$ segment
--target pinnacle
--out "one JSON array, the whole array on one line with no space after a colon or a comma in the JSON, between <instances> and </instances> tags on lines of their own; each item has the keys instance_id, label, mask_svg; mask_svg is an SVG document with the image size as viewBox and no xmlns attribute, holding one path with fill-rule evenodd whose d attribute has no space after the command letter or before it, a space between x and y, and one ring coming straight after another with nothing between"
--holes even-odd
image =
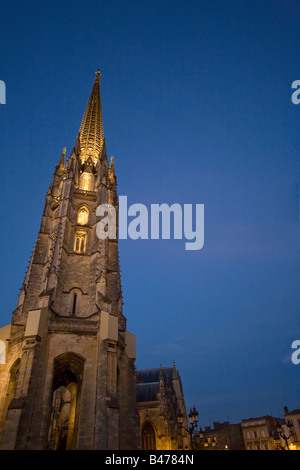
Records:
<instances>
[{"instance_id":1,"label":"pinnacle","mask_svg":"<svg viewBox=\"0 0 300 470\"><path fill-rule=\"evenodd\" d=\"M104 143L101 100L100 91L100 71L97 70L93 87L83 118L80 129L80 143L81 159L83 163L90 156L93 160L95 164L98 159Z\"/></svg>"},{"instance_id":2,"label":"pinnacle","mask_svg":"<svg viewBox=\"0 0 300 470\"><path fill-rule=\"evenodd\" d=\"M111 181L116 182L116 177L114 163L114 158L112 155L111 158L109 170L109 177Z\"/></svg>"}]
</instances>

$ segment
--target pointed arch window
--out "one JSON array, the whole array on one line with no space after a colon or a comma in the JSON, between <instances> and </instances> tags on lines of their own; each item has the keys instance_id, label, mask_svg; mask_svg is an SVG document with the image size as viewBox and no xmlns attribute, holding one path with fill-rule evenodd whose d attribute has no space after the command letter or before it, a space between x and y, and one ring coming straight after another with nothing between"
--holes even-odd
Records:
<instances>
[{"instance_id":1,"label":"pointed arch window","mask_svg":"<svg viewBox=\"0 0 300 470\"><path fill-rule=\"evenodd\" d=\"M147 422L144 426L143 428L142 435L142 450L156 450L156 440L155 431L151 423Z\"/></svg>"},{"instance_id":2,"label":"pointed arch window","mask_svg":"<svg viewBox=\"0 0 300 470\"><path fill-rule=\"evenodd\" d=\"M77 215L77 223L81 225L87 225L89 220L89 209L85 206L83 206L79 208Z\"/></svg>"},{"instance_id":3,"label":"pointed arch window","mask_svg":"<svg viewBox=\"0 0 300 470\"><path fill-rule=\"evenodd\" d=\"M93 191L94 189L94 184L95 182L94 177L92 173L85 172L80 176L79 183L79 189L85 190L88 191Z\"/></svg>"}]
</instances>

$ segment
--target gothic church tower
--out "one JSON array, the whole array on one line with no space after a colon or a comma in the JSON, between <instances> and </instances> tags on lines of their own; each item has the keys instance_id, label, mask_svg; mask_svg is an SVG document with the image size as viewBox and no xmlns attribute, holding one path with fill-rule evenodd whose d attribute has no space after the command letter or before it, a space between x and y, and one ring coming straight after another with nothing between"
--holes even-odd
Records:
<instances>
[{"instance_id":1,"label":"gothic church tower","mask_svg":"<svg viewBox=\"0 0 300 470\"><path fill-rule=\"evenodd\" d=\"M112 204L118 211L117 184L113 160L108 165L103 128L100 89L100 72L98 71L73 151L65 162L65 148L54 173L53 180L47 193L40 229L12 320L6 340L6 364L0 364L0 449L139 449L139 425L135 392L135 337L126 330L126 320L122 312L122 298L117 239L100 240L96 233L96 226L100 219L96 215L97 206L104 203Z\"/></svg>"}]
</instances>

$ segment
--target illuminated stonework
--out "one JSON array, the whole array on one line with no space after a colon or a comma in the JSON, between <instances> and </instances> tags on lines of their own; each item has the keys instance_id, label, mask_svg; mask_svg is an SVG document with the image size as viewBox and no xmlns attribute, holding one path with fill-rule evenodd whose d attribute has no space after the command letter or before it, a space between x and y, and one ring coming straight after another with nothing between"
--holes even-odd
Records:
<instances>
[{"instance_id":1,"label":"illuminated stonework","mask_svg":"<svg viewBox=\"0 0 300 470\"><path fill-rule=\"evenodd\" d=\"M99 83L100 85L100 71L97 71L94 85L82 123L79 131L80 139L80 158L83 164L90 156L96 165L103 148L104 140L103 133L102 110Z\"/></svg>"},{"instance_id":2,"label":"illuminated stonework","mask_svg":"<svg viewBox=\"0 0 300 470\"><path fill-rule=\"evenodd\" d=\"M80 189L88 191L93 191L94 187L94 178L92 174L88 173L84 173L80 176L79 189Z\"/></svg>"},{"instance_id":3,"label":"illuminated stonework","mask_svg":"<svg viewBox=\"0 0 300 470\"><path fill-rule=\"evenodd\" d=\"M87 241L87 233L84 231L78 230L75 232L75 236L74 251L77 253L81 254L85 253Z\"/></svg>"},{"instance_id":4,"label":"illuminated stonework","mask_svg":"<svg viewBox=\"0 0 300 470\"><path fill-rule=\"evenodd\" d=\"M109 165L104 141L100 92L100 72L97 72L93 87L75 144L70 156L66 159L66 148L62 152L47 194L40 229L10 326L4 339L6 345L5 364L0 364L0 449L35 449L130 450L139 448L139 420L136 405L135 374L135 336L127 331L123 305L117 241L99 240L96 231L97 221L96 210L98 205L107 202L117 207L117 186L113 162Z\"/></svg>"},{"instance_id":5,"label":"illuminated stonework","mask_svg":"<svg viewBox=\"0 0 300 470\"><path fill-rule=\"evenodd\" d=\"M89 211L87 207L86 206L82 206L78 211L77 223L81 225L85 225L88 224L89 216Z\"/></svg>"},{"instance_id":6,"label":"illuminated stonework","mask_svg":"<svg viewBox=\"0 0 300 470\"><path fill-rule=\"evenodd\" d=\"M137 383L136 387L137 391L137 402L140 419L141 445L141 450L176 450L189 448L189 437L185 429L187 425L186 411L181 379L174 362L173 367L168 367L153 369L139 370L136 374ZM177 420L177 416L179 411L183 414L184 427L180 427Z\"/></svg>"}]
</instances>

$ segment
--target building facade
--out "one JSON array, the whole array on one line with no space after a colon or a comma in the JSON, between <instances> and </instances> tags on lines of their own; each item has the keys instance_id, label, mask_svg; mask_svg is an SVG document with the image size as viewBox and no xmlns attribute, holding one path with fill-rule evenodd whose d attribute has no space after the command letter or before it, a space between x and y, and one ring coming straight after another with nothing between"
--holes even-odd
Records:
<instances>
[{"instance_id":1,"label":"building facade","mask_svg":"<svg viewBox=\"0 0 300 470\"><path fill-rule=\"evenodd\" d=\"M98 71L73 150L66 161L64 148L47 194L40 229L10 325L1 330L0 339L5 342L5 359L0 365L0 429L1 449L139 449L139 419L136 406L135 373L135 338L127 329L123 308L117 239L99 238L97 234L97 206L108 203L118 211L117 182L113 159L108 164L103 128L100 89L100 72Z\"/></svg>"},{"instance_id":2,"label":"building facade","mask_svg":"<svg viewBox=\"0 0 300 470\"><path fill-rule=\"evenodd\" d=\"M245 450L245 446L243 436L241 425L240 423L236 424L232 424L228 422L214 422L213 427L207 426L203 429L196 433L195 438L195 447L199 450Z\"/></svg>"},{"instance_id":3,"label":"building facade","mask_svg":"<svg viewBox=\"0 0 300 470\"><path fill-rule=\"evenodd\" d=\"M245 450L277 450L276 443L274 439L274 435L276 432L276 420L271 416L266 415L261 417L255 418L244 419L241 424L242 428L245 445Z\"/></svg>"},{"instance_id":4,"label":"building facade","mask_svg":"<svg viewBox=\"0 0 300 470\"><path fill-rule=\"evenodd\" d=\"M189 438L187 432L183 427L187 428L187 417L182 385L180 375L173 362L173 367L162 367L154 369L139 370L136 375L137 379L136 388L138 410L140 419L141 450L171 450L186 449L190 448ZM179 410L183 415L183 426L179 426L177 418Z\"/></svg>"}]
</instances>

